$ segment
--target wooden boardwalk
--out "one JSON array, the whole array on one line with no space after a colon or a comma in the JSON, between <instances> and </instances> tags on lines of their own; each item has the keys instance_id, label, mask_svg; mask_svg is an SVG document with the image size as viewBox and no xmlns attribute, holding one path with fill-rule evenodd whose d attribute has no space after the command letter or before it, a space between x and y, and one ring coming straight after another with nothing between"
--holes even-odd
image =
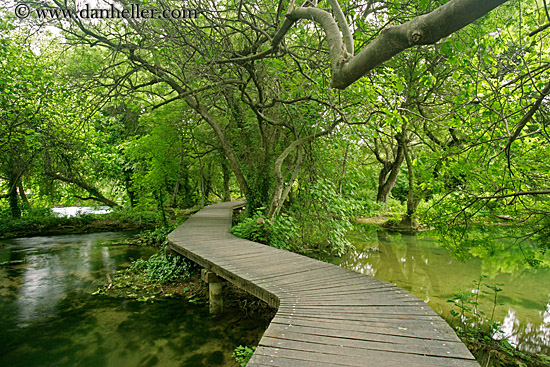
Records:
<instances>
[{"instance_id":1,"label":"wooden boardwalk","mask_svg":"<svg viewBox=\"0 0 550 367\"><path fill-rule=\"evenodd\" d=\"M265 332L248 366L286 366L290 367L313 366L419 366L480 366L451 328L428 306L420 299L390 283L310 258L238 238L230 234L232 208L240 203L229 202L205 207L168 236L170 248L277 308L278 312Z\"/></svg>"}]
</instances>

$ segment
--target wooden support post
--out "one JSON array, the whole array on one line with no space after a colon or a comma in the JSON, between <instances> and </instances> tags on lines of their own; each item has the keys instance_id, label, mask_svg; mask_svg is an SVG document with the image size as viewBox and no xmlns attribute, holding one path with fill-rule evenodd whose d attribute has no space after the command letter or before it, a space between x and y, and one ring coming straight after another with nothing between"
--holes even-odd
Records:
<instances>
[{"instance_id":1,"label":"wooden support post","mask_svg":"<svg viewBox=\"0 0 550 367\"><path fill-rule=\"evenodd\" d=\"M214 273L205 269L201 269L201 277L205 282L209 284L209 295L210 313L213 315L217 315L223 313L223 306L222 283L223 279L219 277Z\"/></svg>"}]
</instances>

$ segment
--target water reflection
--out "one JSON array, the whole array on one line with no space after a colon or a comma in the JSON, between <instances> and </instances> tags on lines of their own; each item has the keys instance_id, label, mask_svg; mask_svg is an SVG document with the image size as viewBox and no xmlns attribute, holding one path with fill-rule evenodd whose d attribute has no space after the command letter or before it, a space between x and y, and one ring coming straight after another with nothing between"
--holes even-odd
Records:
<instances>
[{"instance_id":1,"label":"water reflection","mask_svg":"<svg viewBox=\"0 0 550 367\"><path fill-rule=\"evenodd\" d=\"M494 248L484 251L476 251L473 258L463 262L452 257L450 253L439 245L436 239L427 235L408 235L392 234L380 230L374 232L361 227L361 232L352 239L357 250L341 258L330 259L331 261L344 267L389 281L411 292L422 299L444 317L448 317L451 304L447 302L457 290L476 292L473 282L483 274L489 277L483 282L490 285L498 283L504 284L499 300L500 305L496 307L495 319L502 322L505 336L509 336L511 342L524 350L550 353L550 269L534 269L525 264L520 249L515 249L506 244L502 244L502 249ZM492 312L493 302L489 295L482 293L480 297L480 309L490 316ZM490 291L487 287L481 290Z\"/></svg>"},{"instance_id":2,"label":"water reflection","mask_svg":"<svg viewBox=\"0 0 550 367\"><path fill-rule=\"evenodd\" d=\"M191 304L182 298L170 299L150 304L89 294L105 281L106 274L127 265L132 259L151 256L157 250L140 247L130 247L119 243L126 235L119 233L98 233L92 234L26 238L0 241L0 351L0 366L68 366L118 367L123 366L233 366L231 352L237 345L256 343L265 327L254 320L243 320L241 314L228 314L221 320L213 320L209 315L208 306Z\"/></svg>"}]
</instances>

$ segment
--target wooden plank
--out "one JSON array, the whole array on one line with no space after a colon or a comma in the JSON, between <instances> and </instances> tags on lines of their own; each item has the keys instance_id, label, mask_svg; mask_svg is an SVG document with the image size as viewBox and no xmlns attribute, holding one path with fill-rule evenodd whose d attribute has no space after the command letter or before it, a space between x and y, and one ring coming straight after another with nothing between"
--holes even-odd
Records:
<instances>
[{"instance_id":1,"label":"wooden plank","mask_svg":"<svg viewBox=\"0 0 550 367\"><path fill-rule=\"evenodd\" d=\"M368 287L354 286L352 287L338 287L324 290L324 289L305 291L299 293L289 292L289 298L305 298L312 299L319 298L326 299L360 295L365 295L371 297L379 297L388 296L401 297L420 300L418 298L411 294L395 287L383 286L376 286Z\"/></svg>"},{"instance_id":2,"label":"wooden plank","mask_svg":"<svg viewBox=\"0 0 550 367\"><path fill-rule=\"evenodd\" d=\"M435 313L429 306L423 307L404 305L375 305L353 306L355 307L348 306L344 307L320 306L315 305L311 306L293 305L281 304L279 308L282 311L286 310L289 311L301 310L319 314L325 313L334 314L382 314L387 315L391 314L400 315L418 315L423 316L434 315Z\"/></svg>"},{"instance_id":3,"label":"wooden plank","mask_svg":"<svg viewBox=\"0 0 550 367\"><path fill-rule=\"evenodd\" d=\"M294 309L279 309L278 314L289 316L294 316L298 317L311 315L312 314L334 320L349 320L366 321L384 319L391 320L396 323L400 320L426 320L431 321L436 320L439 316L431 314L414 315L406 314L408 315L397 313L371 313L363 312L359 313L345 312L333 312L329 311L321 312L320 310L316 310L316 312L312 312L312 310Z\"/></svg>"},{"instance_id":4,"label":"wooden plank","mask_svg":"<svg viewBox=\"0 0 550 367\"><path fill-rule=\"evenodd\" d=\"M378 321L364 321L334 320L318 317L291 317L278 314L271 322L271 324L278 324L288 326L306 326L320 329L335 329L340 330L343 326L347 330L353 331L387 335L423 338L435 340L458 342L461 341L451 329L443 328L433 328L433 322L427 322L418 320L410 321L403 321L399 323Z\"/></svg>"},{"instance_id":5,"label":"wooden plank","mask_svg":"<svg viewBox=\"0 0 550 367\"><path fill-rule=\"evenodd\" d=\"M341 354L360 357L371 351L380 351L394 353L418 355L419 356L431 356L447 358L461 358L465 347L459 343L453 344L449 342L443 343L417 343L397 344L389 342L370 340L353 340L347 339L287 332L283 338L267 335L262 338L262 346L277 348L283 348L296 349L313 353L325 353Z\"/></svg>"},{"instance_id":6,"label":"wooden plank","mask_svg":"<svg viewBox=\"0 0 550 367\"><path fill-rule=\"evenodd\" d=\"M345 274L337 274L333 272L327 271L327 269L314 269L310 273L282 279L273 280L272 283L275 283L280 286L283 286L290 291L297 291L310 289L325 285L335 284L345 285L350 283L352 284L360 284L355 275Z\"/></svg>"},{"instance_id":7,"label":"wooden plank","mask_svg":"<svg viewBox=\"0 0 550 367\"><path fill-rule=\"evenodd\" d=\"M460 358L465 355L466 347L459 341L444 341L427 338L419 338L412 336L399 336L376 333L369 333L362 331L351 331L347 329L320 329L309 327L293 325L291 326L272 323L264 334L261 344L276 347L289 346L285 340L298 341L313 344L307 348L319 348L319 345L353 348L345 353L349 355L361 355L364 349L425 355ZM274 339L268 344L264 343L263 338ZM276 344L273 340L277 340Z\"/></svg>"},{"instance_id":8,"label":"wooden plank","mask_svg":"<svg viewBox=\"0 0 550 367\"><path fill-rule=\"evenodd\" d=\"M253 281L258 280L264 282L280 284L285 284L284 281L287 280L299 281L304 279L308 280L317 277L314 275L318 272L323 273L326 271L327 267L322 264L306 268L298 262L293 262L286 266L276 266L259 269L257 276L249 279ZM272 269L277 269L275 271L268 272ZM288 259L286 262L289 263Z\"/></svg>"},{"instance_id":9,"label":"wooden plank","mask_svg":"<svg viewBox=\"0 0 550 367\"><path fill-rule=\"evenodd\" d=\"M337 354L329 353L313 353L306 351L293 349L273 348L258 348L254 354L259 356L270 357L272 359L259 359L259 361L266 360L275 361L283 358L289 361L294 360L291 364L281 364L281 366L298 366L301 361L320 363L330 363L334 365L339 365L359 367L372 366L390 366L401 367L405 364L408 366L439 366L437 367L480 366L473 360L426 356L422 356L410 354L368 350L360 357L354 356L349 356L342 353Z\"/></svg>"},{"instance_id":10,"label":"wooden plank","mask_svg":"<svg viewBox=\"0 0 550 367\"><path fill-rule=\"evenodd\" d=\"M381 287L388 286L383 284L372 282L362 281L354 276L347 275L337 276L339 275L329 273L322 277L311 279L306 279L307 281L302 280L304 279L276 282L284 286L290 292L309 292L315 290L329 289L345 287L374 286Z\"/></svg>"}]
</instances>

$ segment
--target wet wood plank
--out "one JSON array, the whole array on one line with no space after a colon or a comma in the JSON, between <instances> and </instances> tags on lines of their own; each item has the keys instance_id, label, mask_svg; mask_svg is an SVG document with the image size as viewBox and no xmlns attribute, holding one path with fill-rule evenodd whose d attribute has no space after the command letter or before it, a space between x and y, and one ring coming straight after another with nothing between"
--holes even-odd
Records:
<instances>
[{"instance_id":1,"label":"wet wood plank","mask_svg":"<svg viewBox=\"0 0 550 367\"><path fill-rule=\"evenodd\" d=\"M293 253L234 237L229 233L233 206L243 205L242 201L212 205L204 208L171 233L168 237L170 248L246 291L279 309L261 340L248 366L252 367L269 366L291 367L328 366L420 366L480 366L449 326L422 300L390 283Z\"/></svg>"}]
</instances>

